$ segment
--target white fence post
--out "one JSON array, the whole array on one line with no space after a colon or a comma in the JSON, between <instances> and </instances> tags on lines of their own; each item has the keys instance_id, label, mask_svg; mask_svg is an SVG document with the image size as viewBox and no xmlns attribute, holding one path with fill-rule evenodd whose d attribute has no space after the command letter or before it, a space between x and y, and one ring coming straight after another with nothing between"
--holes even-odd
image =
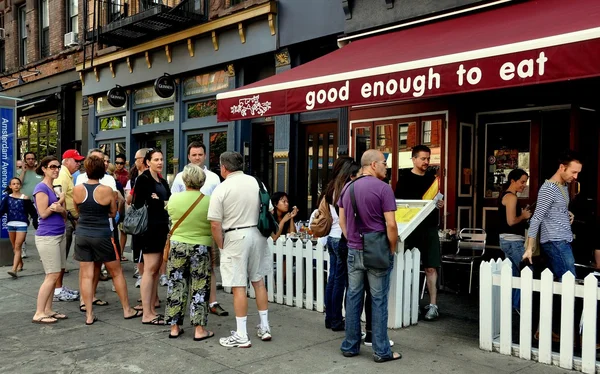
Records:
<instances>
[{"instance_id":1,"label":"white fence post","mask_svg":"<svg viewBox=\"0 0 600 374\"><path fill-rule=\"evenodd\" d=\"M273 278L275 273L274 270L273 266L271 266L271 270L267 276L267 283L268 301L270 302L274 302L274 287L275 283ZM268 239L267 237L267 244L269 251L269 258L271 262L273 258L273 256L274 252L275 253L273 240L270 236Z\"/></svg>"},{"instance_id":2,"label":"white fence post","mask_svg":"<svg viewBox=\"0 0 600 374\"><path fill-rule=\"evenodd\" d=\"M551 348L552 340L552 326L553 304L553 286L554 274L548 269L542 271L540 291L540 319L538 331L539 331L539 356L538 361L541 363L552 364L552 352Z\"/></svg>"},{"instance_id":3,"label":"white fence post","mask_svg":"<svg viewBox=\"0 0 600 374\"><path fill-rule=\"evenodd\" d=\"M305 266L304 258L306 250L303 246L301 241L299 239L295 244L295 253L296 273L295 277L296 295L296 300L295 300L297 308L304 308L304 288L305 284L304 279L304 264Z\"/></svg>"},{"instance_id":4,"label":"white fence post","mask_svg":"<svg viewBox=\"0 0 600 374\"><path fill-rule=\"evenodd\" d=\"M594 274L589 274L584 281L584 300L582 324L583 324L582 349L582 372L587 373L596 373L596 333L597 303L598 281Z\"/></svg>"},{"instance_id":5,"label":"white fence post","mask_svg":"<svg viewBox=\"0 0 600 374\"><path fill-rule=\"evenodd\" d=\"M314 251L307 249L305 251L306 256L305 260L306 278L306 293L305 304L306 309L310 310L314 310L314 294L313 289L314 291L313 265Z\"/></svg>"},{"instance_id":6,"label":"white fence post","mask_svg":"<svg viewBox=\"0 0 600 374\"><path fill-rule=\"evenodd\" d=\"M411 250L412 254L412 291L411 295L410 304L411 324L416 325L418 322L419 294L419 289L420 281L419 283L420 263L420 252L416 247Z\"/></svg>"},{"instance_id":7,"label":"white fence post","mask_svg":"<svg viewBox=\"0 0 600 374\"><path fill-rule=\"evenodd\" d=\"M500 293L500 285L493 285L493 277L500 275L502 261L499 259L495 260L493 259L491 260L492 272L492 293L491 291L493 301L491 302L492 308L493 317L492 326L492 339L498 338L500 334L500 300L501 302Z\"/></svg>"},{"instance_id":8,"label":"white fence post","mask_svg":"<svg viewBox=\"0 0 600 374\"><path fill-rule=\"evenodd\" d=\"M559 366L566 369L572 369L573 363L573 349L574 327L574 311L575 289L575 276L570 272L568 272L562 276L561 317L560 344L560 357Z\"/></svg>"},{"instance_id":9,"label":"white fence post","mask_svg":"<svg viewBox=\"0 0 600 374\"><path fill-rule=\"evenodd\" d=\"M283 277L283 273L286 269L283 269L283 250L284 252L283 246L284 240L281 236L276 242L275 248L276 258L276 293L277 291L276 300L277 304L283 304L284 300L284 292L283 288L284 286Z\"/></svg>"},{"instance_id":10,"label":"white fence post","mask_svg":"<svg viewBox=\"0 0 600 374\"><path fill-rule=\"evenodd\" d=\"M500 263L501 268L501 282L500 297L501 301L500 308L500 353L507 355L511 355L512 351L512 265L509 259L506 259Z\"/></svg>"},{"instance_id":11,"label":"white fence post","mask_svg":"<svg viewBox=\"0 0 600 374\"><path fill-rule=\"evenodd\" d=\"M519 355L522 359L531 360L532 319L533 309L533 272L528 266L521 271L521 276L520 283L521 281L520 310L520 344Z\"/></svg>"},{"instance_id":12,"label":"white fence post","mask_svg":"<svg viewBox=\"0 0 600 374\"><path fill-rule=\"evenodd\" d=\"M492 335L493 312L492 301L493 301L492 294L492 266L490 262L482 261L480 265L480 314L479 318L480 344L480 348L485 350L492 351L492 344L493 340Z\"/></svg>"},{"instance_id":13,"label":"white fence post","mask_svg":"<svg viewBox=\"0 0 600 374\"><path fill-rule=\"evenodd\" d=\"M402 322L403 302L402 297L404 277L403 278L404 262L404 243L398 242L397 251L394 257L394 266L390 278L390 286L388 300L388 328L398 328L402 327Z\"/></svg>"},{"instance_id":14,"label":"white fence post","mask_svg":"<svg viewBox=\"0 0 600 374\"><path fill-rule=\"evenodd\" d=\"M410 326L411 295L411 291L412 287L411 283L412 279L412 267L413 263L412 256L413 252L409 250L404 252L404 283L402 295L402 326L405 327Z\"/></svg>"},{"instance_id":15,"label":"white fence post","mask_svg":"<svg viewBox=\"0 0 600 374\"><path fill-rule=\"evenodd\" d=\"M320 312L324 312L324 287L325 283L324 278L324 253L323 246L317 245L316 251L313 251L312 241L308 241L306 244L307 249L312 252L316 252L316 283L317 287L316 292L316 310Z\"/></svg>"},{"instance_id":16,"label":"white fence post","mask_svg":"<svg viewBox=\"0 0 600 374\"><path fill-rule=\"evenodd\" d=\"M293 249L294 245L293 240L288 239L285 244L285 248L284 252L285 256L285 287L286 291L285 300L286 305L293 306L293 290L294 280L293 275L294 253Z\"/></svg>"}]
</instances>

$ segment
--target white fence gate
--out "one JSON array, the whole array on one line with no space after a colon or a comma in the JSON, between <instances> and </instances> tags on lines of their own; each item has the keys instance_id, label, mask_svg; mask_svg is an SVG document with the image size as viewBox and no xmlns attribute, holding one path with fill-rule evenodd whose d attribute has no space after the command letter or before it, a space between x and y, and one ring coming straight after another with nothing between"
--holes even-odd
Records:
<instances>
[{"instance_id":1,"label":"white fence gate","mask_svg":"<svg viewBox=\"0 0 600 374\"><path fill-rule=\"evenodd\" d=\"M536 360L541 363L556 365L562 368L579 370L585 373L594 373L600 369L596 359L597 302L600 298L597 278L591 274L586 277L583 285L576 284L574 276L569 272L562 277L562 282L554 282L554 276L548 268L543 272L540 280L534 279L532 271L525 267L521 272L521 277L512 277L512 263L508 259L480 263L480 349L497 351L502 354L515 356L528 360ZM559 352L552 352L552 329L553 295L561 295L560 331L553 331L560 336ZM513 342L512 301L512 288L521 289L521 297L519 331L519 342ZM532 347L532 325L534 292L539 293L540 300L539 313L539 345L537 349ZM582 332L581 345L581 357L574 357L575 334L574 327L578 323ZM575 298L583 299L583 311L581 315L575 315Z\"/></svg>"},{"instance_id":2,"label":"white fence gate","mask_svg":"<svg viewBox=\"0 0 600 374\"><path fill-rule=\"evenodd\" d=\"M266 284L269 302L323 312L324 308L325 290L329 269L329 255L326 247L319 243L314 246L310 240L304 243L300 240L294 241L281 238L274 244L272 238L267 239L269 248L274 257L273 273L266 276ZM404 251L403 243L398 243L398 252L395 256L394 268L391 275L388 305L388 328L398 328L418 324L420 253L418 249ZM248 295L254 299L255 295L251 285L248 289ZM284 255L286 260L284 265Z\"/></svg>"}]
</instances>

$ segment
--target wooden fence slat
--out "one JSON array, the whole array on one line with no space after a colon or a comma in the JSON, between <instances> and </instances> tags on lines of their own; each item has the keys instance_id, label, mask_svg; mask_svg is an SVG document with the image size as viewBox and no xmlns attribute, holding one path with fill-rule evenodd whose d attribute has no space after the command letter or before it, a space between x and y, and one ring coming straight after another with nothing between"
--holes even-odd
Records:
<instances>
[{"instance_id":1,"label":"wooden fence slat","mask_svg":"<svg viewBox=\"0 0 600 374\"><path fill-rule=\"evenodd\" d=\"M305 284L304 279L304 269L305 261L304 263L305 250L300 240L295 243L294 251L295 249L295 253L294 257L296 265L295 284L296 289L295 290L295 303L297 308L304 308L304 288Z\"/></svg>"},{"instance_id":2,"label":"wooden fence slat","mask_svg":"<svg viewBox=\"0 0 600 374\"><path fill-rule=\"evenodd\" d=\"M533 285L533 273L528 266L521 271L521 279L520 314L520 343L519 356L524 359L531 360L532 319L533 309L533 295L532 291Z\"/></svg>"},{"instance_id":3,"label":"wooden fence slat","mask_svg":"<svg viewBox=\"0 0 600 374\"><path fill-rule=\"evenodd\" d=\"M274 288L275 284L274 279L275 270L273 266L271 266L270 270L267 276L267 286L268 300L269 302L273 302L275 301L274 296ZM269 258L272 259L275 252L273 240L270 236L268 239L267 237L267 243L269 251Z\"/></svg>"},{"instance_id":4,"label":"wooden fence slat","mask_svg":"<svg viewBox=\"0 0 600 374\"><path fill-rule=\"evenodd\" d=\"M593 274L589 274L584 281L584 299L583 314L582 359L582 372L587 373L596 373L596 330L597 308L597 296L598 280Z\"/></svg>"},{"instance_id":5,"label":"wooden fence slat","mask_svg":"<svg viewBox=\"0 0 600 374\"><path fill-rule=\"evenodd\" d=\"M284 252L285 256L285 264L284 268L285 274L285 288L286 292L285 297L285 304L289 306L293 306L293 295L294 279L293 275L294 259L293 250L294 244L292 240L288 239L285 244L285 248Z\"/></svg>"},{"instance_id":6,"label":"wooden fence slat","mask_svg":"<svg viewBox=\"0 0 600 374\"><path fill-rule=\"evenodd\" d=\"M480 265L480 307L479 314L480 348L488 351L492 351L493 344L492 337L493 312L492 303L492 262L482 261Z\"/></svg>"},{"instance_id":7,"label":"wooden fence slat","mask_svg":"<svg viewBox=\"0 0 600 374\"><path fill-rule=\"evenodd\" d=\"M541 363L552 364L552 326L553 304L553 282L554 276L550 270L548 268L542 272L540 298L540 321L538 331L539 329L539 356L538 361Z\"/></svg>"},{"instance_id":8,"label":"wooden fence slat","mask_svg":"<svg viewBox=\"0 0 600 374\"><path fill-rule=\"evenodd\" d=\"M313 260L314 252L311 250L306 249L305 253L306 255L305 261L306 277L306 293L305 304L306 309L310 310L314 310L314 295L313 288L314 283Z\"/></svg>"},{"instance_id":9,"label":"wooden fence slat","mask_svg":"<svg viewBox=\"0 0 600 374\"><path fill-rule=\"evenodd\" d=\"M560 355L559 366L566 369L572 369L573 365L573 350L574 324L575 278L572 273L568 272L562 278L562 284L561 311L560 349Z\"/></svg>"},{"instance_id":10,"label":"wooden fence slat","mask_svg":"<svg viewBox=\"0 0 600 374\"><path fill-rule=\"evenodd\" d=\"M507 355L511 355L512 349L512 265L509 259L507 259L500 263L501 269L500 304L500 353Z\"/></svg>"},{"instance_id":11,"label":"wooden fence slat","mask_svg":"<svg viewBox=\"0 0 600 374\"><path fill-rule=\"evenodd\" d=\"M276 279L276 294L277 292L276 299L278 304L284 304L284 284L283 279L284 269L283 267L284 239L280 237L277 241L275 246L276 256L276 272L277 270Z\"/></svg>"},{"instance_id":12,"label":"wooden fence slat","mask_svg":"<svg viewBox=\"0 0 600 374\"><path fill-rule=\"evenodd\" d=\"M405 327L410 326L410 315L411 293L412 287L411 283L412 279L412 263L413 265L412 256L412 251L408 250L404 252L404 270L403 274L404 278L404 285L402 291L402 326Z\"/></svg>"},{"instance_id":13,"label":"wooden fence slat","mask_svg":"<svg viewBox=\"0 0 600 374\"><path fill-rule=\"evenodd\" d=\"M411 269L412 269L412 289L410 303L411 307L410 308L411 321L410 322L414 325L418 323L419 294L419 290L420 256L420 251L416 248L414 248L411 250L413 254L412 259L413 261Z\"/></svg>"}]
</instances>

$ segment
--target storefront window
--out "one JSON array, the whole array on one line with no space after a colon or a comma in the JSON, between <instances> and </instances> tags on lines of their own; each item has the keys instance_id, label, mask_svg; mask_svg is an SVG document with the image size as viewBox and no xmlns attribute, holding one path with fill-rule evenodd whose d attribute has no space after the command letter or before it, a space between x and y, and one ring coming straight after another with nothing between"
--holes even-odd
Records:
<instances>
[{"instance_id":1,"label":"storefront window","mask_svg":"<svg viewBox=\"0 0 600 374\"><path fill-rule=\"evenodd\" d=\"M204 117L213 116L217 114L217 100L210 100L206 101L198 102L188 104L188 119L196 118L200 118Z\"/></svg>"},{"instance_id":2,"label":"storefront window","mask_svg":"<svg viewBox=\"0 0 600 374\"><path fill-rule=\"evenodd\" d=\"M104 117L99 119L99 131L106 131L124 128L126 127L126 116L111 116L109 117Z\"/></svg>"},{"instance_id":3,"label":"storefront window","mask_svg":"<svg viewBox=\"0 0 600 374\"><path fill-rule=\"evenodd\" d=\"M423 141L423 144L427 145L431 144L431 127L432 121L423 121L422 126L422 130L423 134L422 137Z\"/></svg>"},{"instance_id":4,"label":"storefront window","mask_svg":"<svg viewBox=\"0 0 600 374\"><path fill-rule=\"evenodd\" d=\"M398 124L398 169L412 168L413 164L411 159L412 153L412 148L416 143L415 135L416 127L416 122L410 122L408 123L402 123ZM409 142L409 131L413 134Z\"/></svg>"},{"instance_id":5,"label":"storefront window","mask_svg":"<svg viewBox=\"0 0 600 374\"><path fill-rule=\"evenodd\" d=\"M153 86L149 86L134 91L134 104L139 105L144 104L148 104L164 102L173 101L174 94L167 98L163 98L157 95L155 91Z\"/></svg>"},{"instance_id":6,"label":"storefront window","mask_svg":"<svg viewBox=\"0 0 600 374\"><path fill-rule=\"evenodd\" d=\"M209 166L210 170L214 172L218 175L220 175L219 160L221 154L227 151L227 131L221 131L219 132L211 132L209 136L210 141L209 148Z\"/></svg>"},{"instance_id":7,"label":"storefront window","mask_svg":"<svg viewBox=\"0 0 600 374\"><path fill-rule=\"evenodd\" d=\"M186 150L189 145L189 144L195 141L202 143L203 143L203 134L201 133L199 134L191 134L187 136L187 139Z\"/></svg>"},{"instance_id":8,"label":"storefront window","mask_svg":"<svg viewBox=\"0 0 600 374\"><path fill-rule=\"evenodd\" d=\"M138 121L137 125L142 126L150 124L154 124L166 122L170 122L174 121L174 108L172 105L171 107L161 108L154 109L146 111L142 111L138 113Z\"/></svg>"},{"instance_id":9,"label":"storefront window","mask_svg":"<svg viewBox=\"0 0 600 374\"><path fill-rule=\"evenodd\" d=\"M58 122L56 117L41 117L35 118L21 117L17 129L17 145L20 158L22 158L25 153L30 151L36 153L38 160L48 155L57 155L58 133Z\"/></svg>"},{"instance_id":10,"label":"storefront window","mask_svg":"<svg viewBox=\"0 0 600 374\"><path fill-rule=\"evenodd\" d=\"M508 174L515 168L520 168L530 174L530 122L515 122L511 123L495 123L486 125L486 167L485 198L498 198L506 183ZM519 197L529 197L529 182L523 193L519 194Z\"/></svg>"},{"instance_id":11,"label":"storefront window","mask_svg":"<svg viewBox=\"0 0 600 374\"><path fill-rule=\"evenodd\" d=\"M217 92L229 88L229 78L228 74L225 70L221 70L188 78L184 80L184 95L187 96Z\"/></svg>"},{"instance_id":12,"label":"storefront window","mask_svg":"<svg viewBox=\"0 0 600 374\"><path fill-rule=\"evenodd\" d=\"M108 102L107 99L107 95L99 97L96 100L96 112L99 113L103 113L109 111L113 111L119 109L124 109L126 108L126 104L119 108L111 106Z\"/></svg>"},{"instance_id":13,"label":"storefront window","mask_svg":"<svg viewBox=\"0 0 600 374\"><path fill-rule=\"evenodd\" d=\"M356 160L360 160L362 156L365 151L371 149L371 127L359 127L355 129L355 134Z\"/></svg>"}]
</instances>

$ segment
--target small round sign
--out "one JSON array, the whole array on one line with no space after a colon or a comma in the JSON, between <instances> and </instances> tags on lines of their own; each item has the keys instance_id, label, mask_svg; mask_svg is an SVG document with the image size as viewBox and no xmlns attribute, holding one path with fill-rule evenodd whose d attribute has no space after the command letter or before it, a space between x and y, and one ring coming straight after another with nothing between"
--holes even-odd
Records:
<instances>
[{"instance_id":1,"label":"small round sign","mask_svg":"<svg viewBox=\"0 0 600 374\"><path fill-rule=\"evenodd\" d=\"M175 90L175 82L172 77L168 75L164 75L156 79L154 85L154 89L157 95L162 98L169 98L174 94Z\"/></svg>"},{"instance_id":2,"label":"small round sign","mask_svg":"<svg viewBox=\"0 0 600 374\"><path fill-rule=\"evenodd\" d=\"M107 100L110 105L114 107L123 107L125 104L127 99L127 95L125 89L122 87L117 85L117 86L111 89L107 92Z\"/></svg>"},{"instance_id":3,"label":"small round sign","mask_svg":"<svg viewBox=\"0 0 600 374\"><path fill-rule=\"evenodd\" d=\"M488 162L491 166L492 165L496 163L496 157L492 155L488 157Z\"/></svg>"}]
</instances>

